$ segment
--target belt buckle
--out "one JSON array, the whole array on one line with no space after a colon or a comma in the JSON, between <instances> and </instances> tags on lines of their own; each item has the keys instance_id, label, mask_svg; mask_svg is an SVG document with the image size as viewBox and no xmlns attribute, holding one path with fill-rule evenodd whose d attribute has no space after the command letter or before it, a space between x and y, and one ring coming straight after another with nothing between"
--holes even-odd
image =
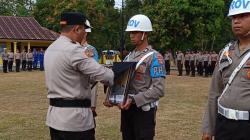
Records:
<instances>
[{"instance_id":1,"label":"belt buckle","mask_svg":"<svg viewBox=\"0 0 250 140\"><path fill-rule=\"evenodd\" d=\"M238 120L239 112L238 110L229 109L229 118L236 120Z\"/></svg>"}]
</instances>

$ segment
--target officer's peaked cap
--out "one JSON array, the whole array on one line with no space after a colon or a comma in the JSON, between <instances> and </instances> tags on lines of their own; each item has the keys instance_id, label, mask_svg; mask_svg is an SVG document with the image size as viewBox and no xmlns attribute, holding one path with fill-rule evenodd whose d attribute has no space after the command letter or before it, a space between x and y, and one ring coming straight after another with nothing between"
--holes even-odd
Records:
<instances>
[{"instance_id":1,"label":"officer's peaked cap","mask_svg":"<svg viewBox=\"0 0 250 140\"><path fill-rule=\"evenodd\" d=\"M83 14L79 12L65 12L61 14L61 15L60 25L83 25L87 28L91 28L87 25L86 24L86 16Z\"/></svg>"}]
</instances>

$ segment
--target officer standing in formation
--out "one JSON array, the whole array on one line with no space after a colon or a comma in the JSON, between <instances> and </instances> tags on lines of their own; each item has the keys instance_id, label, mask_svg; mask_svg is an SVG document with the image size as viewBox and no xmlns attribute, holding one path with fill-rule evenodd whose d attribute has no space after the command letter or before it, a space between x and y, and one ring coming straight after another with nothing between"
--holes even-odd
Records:
<instances>
[{"instance_id":1,"label":"officer standing in formation","mask_svg":"<svg viewBox=\"0 0 250 140\"><path fill-rule=\"evenodd\" d=\"M172 55L171 54L169 51L165 51L167 52L164 54L165 65L166 73L168 75L170 75L170 60Z\"/></svg>"},{"instance_id":2,"label":"officer standing in formation","mask_svg":"<svg viewBox=\"0 0 250 140\"><path fill-rule=\"evenodd\" d=\"M213 73L216 63L218 59L218 55L214 50L211 55L211 73Z\"/></svg>"},{"instance_id":3,"label":"officer standing in formation","mask_svg":"<svg viewBox=\"0 0 250 140\"><path fill-rule=\"evenodd\" d=\"M49 46L45 53L44 59L46 84L48 91L48 97L50 101L50 105L48 109L46 123L49 127L52 140L95 140L94 119L91 109L91 86L90 82L99 81L109 86L112 86L114 75L112 70L106 68L87 56L84 49L80 44L85 34L85 29L89 27L85 24L86 20L85 16L81 13L75 12L66 12L62 13L60 22L61 28L61 36Z\"/></svg>"},{"instance_id":4,"label":"officer standing in formation","mask_svg":"<svg viewBox=\"0 0 250 140\"><path fill-rule=\"evenodd\" d=\"M199 76L202 76L203 74L203 61L202 52L198 52L196 55L196 60L197 72Z\"/></svg>"},{"instance_id":5,"label":"officer standing in formation","mask_svg":"<svg viewBox=\"0 0 250 140\"><path fill-rule=\"evenodd\" d=\"M33 54L31 50L32 49L29 49L27 55L28 67L28 71L32 71L32 66L33 58Z\"/></svg>"},{"instance_id":6,"label":"officer standing in formation","mask_svg":"<svg viewBox=\"0 0 250 140\"><path fill-rule=\"evenodd\" d=\"M12 72L13 63L14 59L14 55L13 51L10 51L8 54L8 68L9 72Z\"/></svg>"},{"instance_id":7,"label":"officer standing in formation","mask_svg":"<svg viewBox=\"0 0 250 140\"><path fill-rule=\"evenodd\" d=\"M164 96L165 86L165 76L166 74L164 60L161 54L152 48L148 43L148 36L152 29L152 25L150 20L147 16L139 14L132 17L128 22L126 30L130 34L130 38L132 43L136 47L125 59L125 61L132 62L137 62L137 68L134 75L130 78L130 84L128 90L129 97L125 103L120 105L121 111L121 128L122 136L123 140L153 140L155 134L156 116L156 112L158 104L160 98ZM140 59L145 59L140 63L139 64Z\"/></svg>"},{"instance_id":8,"label":"officer standing in formation","mask_svg":"<svg viewBox=\"0 0 250 140\"><path fill-rule=\"evenodd\" d=\"M196 72L195 68L196 60L196 55L192 50L190 53L190 62L191 76L194 77L195 77L195 72Z\"/></svg>"},{"instance_id":9,"label":"officer standing in formation","mask_svg":"<svg viewBox=\"0 0 250 140\"><path fill-rule=\"evenodd\" d=\"M40 66L39 68L41 72L42 71L44 70L44 51L42 48L38 54L38 58Z\"/></svg>"},{"instance_id":10,"label":"officer standing in formation","mask_svg":"<svg viewBox=\"0 0 250 140\"><path fill-rule=\"evenodd\" d=\"M209 73L209 67L210 57L207 51L205 51L203 55L203 59L202 57L203 63L203 68L205 73L205 77L208 77Z\"/></svg>"},{"instance_id":11,"label":"officer standing in formation","mask_svg":"<svg viewBox=\"0 0 250 140\"><path fill-rule=\"evenodd\" d=\"M33 51L33 69L36 70L37 68L38 60L39 56L39 52L35 49Z\"/></svg>"},{"instance_id":12,"label":"officer standing in formation","mask_svg":"<svg viewBox=\"0 0 250 140\"><path fill-rule=\"evenodd\" d=\"M8 49L4 48L4 52L2 53L3 67L3 72L6 73L9 71L7 69L8 65L8 55L7 50Z\"/></svg>"},{"instance_id":13,"label":"officer standing in formation","mask_svg":"<svg viewBox=\"0 0 250 140\"><path fill-rule=\"evenodd\" d=\"M98 53L95 47L89 44L88 43L87 39L88 35L91 31L92 26L90 24L89 20L86 20L86 25L91 28L89 28L85 29L86 34L85 35L81 43L81 44L85 49L85 51L88 57L95 58L93 59L97 62L99 62ZM91 109L93 113L94 117L98 116L97 115L96 111L97 99L98 94L97 93L97 89L98 85L95 83L92 84L96 84L93 88L92 86L91 93Z\"/></svg>"},{"instance_id":14,"label":"officer standing in formation","mask_svg":"<svg viewBox=\"0 0 250 140\"><path fill-rule=\"evenodd\" d=\"M19 59L21 59L21 55L18 49L17 48L15 55L15 60L16 68L16 72L20 72L20 64L21 60Z\"/></svg>"},{"instance_id":15,"label":"officer standing in formation","mask_svg":"<svg viewBox=\"0 0 250 140\"><path fill-rule=\"evenodd\" d=\"M233 0L230 7L228 16L231 18L232 24L232 30L238 39L239 40L230 43L221 51L218 63L215 68L212 79L209 95L208 101L208 105L204 116L203 125L203 140L212 140L213 135L216 140L250 140L250 115L249 113L250 107L250 63L250 0Z\"/></svg>"},{"instance_id":16,"label":"officer standing in formation","mask_svg":"<svg viewBox=\"0 0 250 140\"><path fill-rule=\"evenodd\" d=\"M27 56L27 54L25 50L26 49L22 50L21 56L22 64L22 70L25 71L26 71L26 66L27 60L26 62Z\"/></svg>"},{"instance_id":17,"label":"officer standing in formation","mask_svg":"<svg viewBox=\"0 0 250 140\"><path fill-rule=\"evenodd\" d=\"M177 59L177 68L179 73L178 76L182 76L183 69L184 55L181 51L178 51L176 61Z\"/></svg>"},{"instance_id":18,"label":"officer standing in formation","mask_svg":"<svg viewBox=\"0 0 250 140\"><path fill-rule=\"evenodd\" d=\"M190 73L190 52L188 51L187 50L184 56L185 61L184 64L186 72L186 75L189 75Z\"/></svg>"}]
</instances>

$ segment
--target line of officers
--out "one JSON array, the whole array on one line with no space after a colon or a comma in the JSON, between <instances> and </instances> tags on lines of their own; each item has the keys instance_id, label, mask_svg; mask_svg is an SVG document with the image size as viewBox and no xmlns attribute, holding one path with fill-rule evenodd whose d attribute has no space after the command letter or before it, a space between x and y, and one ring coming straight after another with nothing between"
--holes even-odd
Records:
<instances>
[{"instance_id":1,"label":"line of officers","mask_svg":"<svg viewBox=\"0 0 250 140\"><path fill-rule=\"evenodd\" d=\"M176 53L176 57L175 62L177 65L178 72L178 76L182 76L183 74L183 66L185 67L186 75L189 76L195 77L196 69L199 76L203 76L207 77L213 73L216 63L216 62L218 59L218 54L214 51L209 52L207 51L196 51L198 52L191 51L187 51L184 53L181 51L177 51ZM173 58L171 53L168 50L164 55L165 65L167 74L170 74L170 60Z\"/></svg>"},{"instance_id":2,"label":"line of officers","mask_svg":"<svg viewBox=\"0 0 250 140\"><path fill-rule=\"evenodd\" d=\"M39 68L42 72L44 69L43 63L44 59L44 51L45 50L41 49L37 51L34 49L33 53L30 48L27 53L26 50L24 50L20 53L19 49L17 49L16 53L10 50L9 51L5 48L4 47L4 52L2 53L3 67L3 72L5 73L14 71L13 70L13 63L15 63L16 68L16 72L20 72L20 68L24 71L29 70L27 71L32 71L32 69L36 69L35 70L38 68L38 64L39 64Z\"/></svg>"}]
</instances>

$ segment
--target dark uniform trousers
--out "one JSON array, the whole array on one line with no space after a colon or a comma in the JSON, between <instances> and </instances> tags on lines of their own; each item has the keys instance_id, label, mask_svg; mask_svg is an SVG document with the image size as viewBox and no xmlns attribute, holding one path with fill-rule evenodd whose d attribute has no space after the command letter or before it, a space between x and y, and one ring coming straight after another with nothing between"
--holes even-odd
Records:
<instances>
[{"instance_id":1,"label":"dark uniform trousers","mask_svg":"<svg viewBox=\"0 0 250 140\"><path fill-rule=\"evenodd\" d=\"M232 120L228 119L223 116L219 114L218 113L216 121L215 134L215 140L250 140L250 122L248 121L236 120Z\"/></svg>"},{"instance_id":2,"label":"dark uniform trousers","mask_svg":"<svg viewBox=\"0 0 250 140\"><path fill-rule=\"evenodd\" d=\"M194 62L196 61L193 60L191 61L190 62L191 72L191 76L195 76L195 63Z\"/></svg>"},{"instance_id":3,"label":"dark uniform trousers","mask_svg":"<svg viewBox=\"0 0 250 140\"><path fill-rule=\"evenodd\" d=\"M20 70L20 59L17 59L15 60L16 64L16 72L19 72Z\"/></svg>"},{"instance_id":4,"label":"dark uniform trousers","mask_svg":"<svg viewBox=\"0 0 250 140\"><path fill-rule=\"evenodd\" d=\"M204 61L205 76L207 77L209 74L209 70L208 61Z\"/></svg>"},{"instance_id":5,"label":"dark uniform trousers","mask_svg":"<svg viewBox=\"0 0 250 140\"><path fill-rule=\"evenodd\" d=\"M78 132L66 131L62 131L54 129L50 127L50 130L51 140L95 140L95 130L93 129L85 131Z\"/></svg>"},{"instance_id":6,"label":"dark uniform trousers","mask_svg":"<svg viewBox=\"0 0 250 140\"><path fill-rule=\"evenodd\" d=\"M32 71L32 61L28 60L28 71Z\"/></svg>"},{"instance_id":7,"label":"dark uniform trousers","mask_svg":"<svg viewBox=\"0 0 250 140\"><path fill-rule=\"evenodd\" d=\"M9 60L3 60L3 72L6 73L7 73L8 61Z\"/></svg>"},{"instance_id":8,"label":"dark uniform trousers","mask_svg":"<svg viewBox=\"0 0 250 140\"><path fill-rule=\"evenodd\" d=\"M199 75L202 76L203 74L203 69L202 62L198 62L197 69Z\"/></svg>"},{"instance_id":9,"label":"dark uniform trousers","mask_svg":"<svg viewBox=\"0 0 250 140\"><path fill-rule=\"evenodd\" d=\"M169 75L170 75L170 61L168 60L166 60L165 63L166 74Z\"/></svg>"},{"instance_id":10,"label":"dark uniform trousers","mask_svg":"<svg viewBox=\"0 0 250 140\"><path fill-rule=\"evenodd\" d=\"M177 60L177 66L180 77L182 74L182 70L183 64L182 66L181 60Z\"/></svg>"},{"instance_id":11,"label":"dark uniform trousers","mask_svg":"<svg viewBox=\"0 0 250 140\"><path fill-rule=\"evenodd\" d=\"M185 65L186 75L189 75L190 73L190 65L189 60L185 60Z\"/></svg>"},{"instance_id":12,"label":"dark uniform trousers","mask_svg":"<svg viewBox=\"0 0 250 140\"><path fill-rule=\"evenodd\" d=\"M155 122L156 115L156 112L157 108L152 108L148 111L144 111L141 109L136 107L136 105L131 105L131 107L127 110L122 110L121 113L121 128L122 136L123 140L152 140L154 139L155 131L156 120Z\"/></svg>"},{"instance_id":13,"label":"dark uniform trousers","mask_svg":"<svg viewBox=\"0 0 250 140\"><path fill-rule=\"evenodd\" d=\"M211 73L213 73L216 63L216 61L211 61Z\"/></svg>"},{"instance_id":14,"label":"dark uniform trousers","mask_svg":"<svg viewBox=\"0 0 250 140\"><path fill-rule=\"evenodd\" d=\"M9 72L12 72L13 60L12 58L9 62L8 60L8 68Z\"/></svg>"},{"instance_id":15,"label":"dark uniform trousers","mask_svg":"<svg viewBox=\"0 0 250 140\"><path fill-rule=\"evenodd\" d=\"M26 69L26 60L22 60L22 70L25 71Z\"/></svg>"}]
</instances>

